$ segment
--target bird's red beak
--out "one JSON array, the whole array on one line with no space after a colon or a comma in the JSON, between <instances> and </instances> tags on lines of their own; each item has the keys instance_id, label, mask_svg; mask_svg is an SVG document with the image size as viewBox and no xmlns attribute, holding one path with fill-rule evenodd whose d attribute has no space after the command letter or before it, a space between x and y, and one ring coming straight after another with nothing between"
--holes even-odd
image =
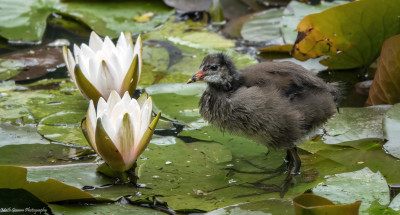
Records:
<instances>
[{"instance_id":1,"label":"bird's red beak","mask_svg":"<svg viewBox=\"0 0 400 215\"><path fill-rule=\"evenodd\" d=\"M202 81L204 78L204 72L202 67L201 67L198 72L197 72L188 80L187 84L192 83L198 81Z\"/></svg>"}]
</instances>

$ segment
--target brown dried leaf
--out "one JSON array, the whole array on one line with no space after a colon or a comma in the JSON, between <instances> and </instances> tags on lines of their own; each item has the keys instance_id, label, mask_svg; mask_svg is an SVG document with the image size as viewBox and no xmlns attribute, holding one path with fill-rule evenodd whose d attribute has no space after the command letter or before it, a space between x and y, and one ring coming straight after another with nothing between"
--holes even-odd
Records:
<instances>
[{"instance_id":1,"label":"brown dried leaf","mask_svg":"<svg viewBox=\"0 0 400 215\"><path fill-rule=\"evenodd\" d=\"M378 67L375 75L374 80L369 92L369 96L366 105L393 104L400 102L400 34L395 36L391 37L384 42L381 53L378 63Z\"/></svg>"}]
</instances>

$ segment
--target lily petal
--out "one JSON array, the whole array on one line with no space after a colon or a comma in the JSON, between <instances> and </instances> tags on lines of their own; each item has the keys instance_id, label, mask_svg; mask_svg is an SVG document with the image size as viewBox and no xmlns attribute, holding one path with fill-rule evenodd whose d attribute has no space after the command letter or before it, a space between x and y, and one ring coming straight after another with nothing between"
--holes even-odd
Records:
<instances>
[{"instance_id":1,"label":"lily petal","mask_svg":"<svg viewBox=\"0 0 400 215\"><path fill-rule=\"evenodd\" d=\"M113 90L110 95L107 101L107 104L110 110L113 110L116 104L121 101L121 99L118 93L114 90Z\"/></svg>"},{"instance_id":2,"label":"lily petal","mask_svg":"<svg viewBox=\"0 0 400 215\"><path fill-rule=\"evenodd\" d=\"M134 137L136 134L134 133L133 122L132 124L128 113L125 113L122 120L121 125L121 127L117 132L118 139L120 140L120 150L122 153L122 155L127 166L132 166L134 162L135 162L139 155L139 154L132 153L133 148L134 144Z\"/></svg>"},{"instance_id":3,"label":"lily petal","mask_svg":"<svg viewBox=\"0 0 400 215\"><path fill-rule=\"evenodd\" d=\"M142 69L142 40L140 35L139 35L136 41L134 49L134 55L138 55L138 72L139 72L137 81L136 86L138 82L139 84L140 78L140 77Z\"/></svg>"},{"instance_id":4,"label":"lily petal","mask_svg":"<svg viewBox=\"0 0 400 215\"><path fill-rule=\"evenodd\" d=\"M138 71L139 67L138 57L136 54L133 59L129 68L122 82L120 91L129 91L129 95L133 95L136 89L138 81L139 76L138 76L140 72Z\"/></svg>"},{"instance_id":5,"label":"lily petal","mask_svg":"<svg viewBox=\"0 0 400 215\"><path fill-rule=\"evenodd\" d=\"M152 137L156 126L159 119L161 115L161 113L158 113L155 118L151 123L144 134L137 148L137 153L140 155L147 147Z\"/></svg>"},{"instance_id":6,"label":"lily petal","mask_svg":"<svg viewBox=\"0 0 400 215\"><path fill-rule=\"evenodd\" d=\"M91 147L97 152L97 148L95 140L95 132L97 120L96 117L96 111L92 99L89 104L89 107L86 115L86 119L83 123L82 121L82 130L84 130L84 126L83 128L84 125L86 129L86 135L85 136Z\"/></svg>"},{"instance_id":7,"label":"lily petal","mask_svg":"<svg viewBox=\"0 0 400 215\"><path fill-rule=\"evenodd\" d=\"M83 74L80 68L79 69L79 65L76 65L74 71L76 82L81 93L86 97L93 100L93 101L96 105L100 97L102 97L102 96L98 90L89 82Z\"/></svg>"},{"instance_id":8,"label":"lily petal","mask_svg":"<svg viewBox=\"0 0 400 215\"><path fill-rule=\"evenodd\" d=\"M73 80L75 79L74 75L75 61L71 52L66 46L63 46L62 50L63 52L63 56L67 69Z\"/></svg>"},{"instance_id":9,"label":"lily petal","mask_svg":"<svg viewBox=\"0 0 400 215\"><path fill-rule=\"evenodd\" d=\"M92 31L90 35L89 43L89 47L95 52L97 52L101 50L103 45L103 42L101 38L93 31Z\"/></svg>"},{"instance_id":10,"label":"lily petal","mask_svg":"<svg viewBox=\"0 0 400 215\"><path fill-rule=\"evenodd\" d=\"M140 139L141 139L146 131L148 126L149 126L151 120L152 108L152 100L150 96L145 102L142 107L141 110L141 114L140 119L141 117L140 131L139 135Z\"/></svg>"},{"instance_id":11,"label":"lily petal","mask_svg":"<svg viewBox=\"0 0 400 215\"><path fill-rule=\"evenodd\" d=\"M142 109L143 105L147 100L149 97L147 93L142 93L142 94L137 100L138 103L141 109Z\"/></svg>"},{"instance_id":12,"label":"lily petal","mask_svg":"<svg viewBox=\"0 0 400 215\"><path fill-rule=\"evenodd\" d=\"M97 124L95 134L96 143L98 151L99 154L108 165L113 169L117 171L125 171L130 168L126 166L122 156L120 152L115 146L111 139L108 135L106 131L104 130L101 119L100 118L97 120Z\"/></svg>"}]
</instances>

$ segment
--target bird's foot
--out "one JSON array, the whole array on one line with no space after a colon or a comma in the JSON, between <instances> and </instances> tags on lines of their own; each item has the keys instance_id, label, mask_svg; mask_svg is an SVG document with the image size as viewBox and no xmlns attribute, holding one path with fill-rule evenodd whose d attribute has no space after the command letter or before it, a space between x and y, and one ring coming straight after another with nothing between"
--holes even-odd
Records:
<instances>
[{"instance_id":1,"label":"bird's foot","mask_svg":"<svg viewBox=\"0 0 400 215\"><path fill-rule=\"evenodd\" d=\"M285 163L270 173L275 173L270 176L266 178L257 181L253 183L248 183L252 187L256 187L264 191L256 194L242 195L236 197L243 197L262 194L275 192L279 192L282 199L285 194L291 186L296 184L295 176L301 172L299 172L301 165L301 161L297 153L296 148L292 148L287 150L287 154ZM266 184L262 183L273 178L281 175L282 168L288 170L286 178L283 181L279 186L275 184ZM243 185L249 187L248 185Z\"/></svg>"}]
</instances>

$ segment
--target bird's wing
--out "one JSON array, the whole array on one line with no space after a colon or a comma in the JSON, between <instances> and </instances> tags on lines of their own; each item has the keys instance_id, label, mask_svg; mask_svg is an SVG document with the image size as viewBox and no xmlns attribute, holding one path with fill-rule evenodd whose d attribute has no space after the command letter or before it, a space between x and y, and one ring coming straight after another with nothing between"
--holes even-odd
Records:
<instances>
[{"instance_id":1,"label":"bird's wing","mask_svg":"<svg viewBox=\"0 0 400 215\"><path fill-rule=\"evenodd\" d=\"M274 86L278 90L284 95L290 99L292 99L305 90L312 89L325 89L326 87L325 83L320 79L302 67L296 64L289 62L266 62L264 63L260 63L240 70L241 78L242 76L244 86L248 87L252 87L257 86L263 88L267 86Z\"/></svg>"}]
</instances>

